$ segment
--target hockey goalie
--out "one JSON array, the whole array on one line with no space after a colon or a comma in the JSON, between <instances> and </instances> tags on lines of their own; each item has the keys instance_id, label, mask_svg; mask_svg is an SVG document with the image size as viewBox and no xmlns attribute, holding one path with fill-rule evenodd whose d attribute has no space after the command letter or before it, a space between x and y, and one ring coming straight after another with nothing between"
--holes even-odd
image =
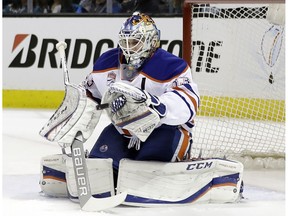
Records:
<instances>
[{"instance_id":1,"label":"hockey goalie","mask_svg":"<svg viewBox=\"0 0 288 216\"><path fill-rule=\"evenodd\" d=\"M49 196L62 197L68 197L74 200L79 200L81 208L88 211L96 211L122 204L138 206L152 206L188 204L198 202L214 202L219 203L236 202L241 198L243 166L240 162L221 159L206 159L192 160L189 149L193 148L192 141L192 131L195 116L200 105L200 99L197 86L192 79L190 67L184 60L160 48L160 32L152 18L139 12L135 13L125 21L120 30L118 47L110 50L100 56L94 65L93 70L80 85L74 85L69 82L65 56L65 43L61 42L56 45L62 60L65 81L65 97L63 102L39 133L50 141L59 143L63 154L50 155L42 158L41 165L41 178L40 183L43 193ZM85 142L93 132L104 109L112 123L103 129L89 154L84 150Z\"/></svg>"}]
</instances>

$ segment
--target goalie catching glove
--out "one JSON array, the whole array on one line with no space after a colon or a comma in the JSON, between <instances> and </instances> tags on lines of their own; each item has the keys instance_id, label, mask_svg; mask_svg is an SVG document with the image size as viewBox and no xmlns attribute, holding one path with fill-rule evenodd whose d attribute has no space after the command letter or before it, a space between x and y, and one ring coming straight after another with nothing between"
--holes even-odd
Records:
<instances>
[{"instance_id":1,"label":"goalie catching glove","mask_svg":"<svg viewBox=\"0 0 288 216\"><path fill-rule=\"evenodd\" d=\"M108 104L107 113L113 124L121 128L129 131L143 142L147 139L152 132L160 123L160 119L166 115L166 106L160 102L159 98L156 97L145 91L130 85L124 83L116 82L111 85L104 95L102 100L102 104Z\"/></svg>"}]
</instances>

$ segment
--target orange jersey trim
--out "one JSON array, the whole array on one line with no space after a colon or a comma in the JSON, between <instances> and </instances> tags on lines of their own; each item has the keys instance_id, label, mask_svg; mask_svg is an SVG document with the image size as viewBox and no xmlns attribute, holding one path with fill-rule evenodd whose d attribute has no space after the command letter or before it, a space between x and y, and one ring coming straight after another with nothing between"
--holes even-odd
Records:
<instances>
[{"instance_id":1,"label":"orange jersey trim","mask_svg":"<svg viewBox=\"0 0 288 216\"><path fill-rule=\"evenodd\" d=\"M183 160L184 157L188 147L189 143L189 132L188 132L184 129L182 128L180 129L182 133L184 136L184 138L182 142L181 147L179 151L177 156L178 160L181 160L179 161Z\"/></svg>"},{"instance_id":2,"label":"orange jersey trim","mask_svg":"<svg viewBox=\"0 0 288 216\"><path fill-rule=\"evenodd\" d=\"M198 108L196 100L186 92L182 89L178 87L174 87L173 89L175 89L175 90L183 92L186 96L187 95L192 102L195 108L196 113L198 109Z\"/></svg>"}]
</instances>

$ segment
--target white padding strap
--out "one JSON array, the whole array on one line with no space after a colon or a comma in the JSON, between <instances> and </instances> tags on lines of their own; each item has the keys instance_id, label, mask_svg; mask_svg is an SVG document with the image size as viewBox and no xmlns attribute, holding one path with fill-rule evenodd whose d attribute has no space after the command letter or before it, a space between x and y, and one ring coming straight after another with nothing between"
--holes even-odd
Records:
<instances>
[{"instance_id":1,"label":"white padding strap","mask_svg":"<svg viewBox=\"0 0 288 216\"><path fill-rule=\"evenodd\" d=\"M164 162L138 161L134 161L126 159L122 159L120 163L119 174L117 188L117 193L126 191L128 194L125 204L139 206L155 206L170 204L180 204L200 202L208 203L213 202L220 203L235 202L239 199L243 170L243 166L240 162L217 159L213 159L197 161L168 163Z\"/></svg>"}]
</instances>

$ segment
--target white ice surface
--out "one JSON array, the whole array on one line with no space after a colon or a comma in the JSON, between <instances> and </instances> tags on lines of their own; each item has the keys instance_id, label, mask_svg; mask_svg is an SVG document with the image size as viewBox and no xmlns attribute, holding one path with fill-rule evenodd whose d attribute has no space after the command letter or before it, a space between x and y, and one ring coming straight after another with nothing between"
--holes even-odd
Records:
<instances>
[{"instance_id":1,"label":"white ice surface","mask_svg":"<svg viewBox=\"0 0 288 216\"><path fill-rule=\"evenodd\" d=\"M40 216L46 215L67 216L79 215L108 216L173 216L177 215L182 216L263 216L285 216L285 174L284 170L246 170L244 173L244 196L246 198L239 203L231 204L195 204L187 206L174 207L142 208L121 206L101 212L87 212L81 211L79 205L63 198L52 198L44 197L39 194L40 188L38 184L39 179L40 161L41 157L62 152L58 145L45 140L37 134L41 128L47 121L54 112L50 110L28 110L4 109L2 113L2 139L3 143L2 148L2 171L3 176L2 180L3 190L2 203L1 211L3 216L35 215ZM106 116L102 117L103 123L97 126L94 134L86 145L87 150L91 148L101 129L108 122Z\"/></svg>"}]
</instances>

